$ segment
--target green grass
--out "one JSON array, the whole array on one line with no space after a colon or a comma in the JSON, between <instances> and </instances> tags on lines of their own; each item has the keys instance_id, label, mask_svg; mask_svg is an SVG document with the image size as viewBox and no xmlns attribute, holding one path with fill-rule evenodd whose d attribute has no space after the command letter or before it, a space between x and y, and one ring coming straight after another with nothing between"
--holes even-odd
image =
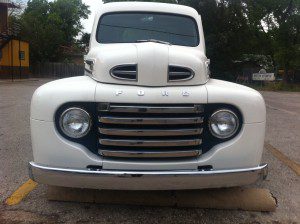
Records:
<instances>
[{"instance_id":1,"label":"green grass","mask_svg":"<svg viewBox=\"0 0 300 224\"><path fill-rule=\"evenodd\" d=\"M257 90L262 91L285 91L296 92L300 92L300 84L289 84L281 82L268 82L261 85L262 84L252 84L246 85Z\"/></svg>"}]
</instances>

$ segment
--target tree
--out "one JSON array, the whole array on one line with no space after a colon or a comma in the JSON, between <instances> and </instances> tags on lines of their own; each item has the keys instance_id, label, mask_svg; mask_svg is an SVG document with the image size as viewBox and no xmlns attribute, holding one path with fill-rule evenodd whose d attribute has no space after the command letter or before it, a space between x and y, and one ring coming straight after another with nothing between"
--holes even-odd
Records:
<instances>
[{"instance_id":1,"label":"tree","mask_svg":"<svg viewBox=\"0 0 300 224\"><path fill-rule=\"evenodd\" d=\"M257 42L252 40L256 39L256 38L249 27L246 15L247 13L247 8L242 0L224 0L220 1L204 0L197 1L191 0L182 0L178 3L194 7L198 11L202 18L203 26L205 34L205 38L207 51L207 55L211 60L211 66L212 76L218 78L229 80L234 80L237 75L237 68L235 62L242 59L244 54L263 54L262 49L256 47Z\"/></svg>"},{"instance_id":2,"label":"tree","mask_svg":"<svg viewBox=\"0 0 300 224\"><path fill-rule=\"evenodd\" d=\"M300 17L299 10L300 4L299 0L275 0L261 1L249 0L248 2L249 14L257 27L266 34L268 42L267 49L277 66L285 69L283 80L288 83L289 79L289 71L295 69L299 69L300 65L300 38L299 34L300 24Z\"/></svg>"},{"instance_id":3,"label":"tree","mask_svg":"<svg viewBox=\"0 0 300 224\"><path fill-rule=\"evenodd\" d=\"M167 1L154 1L157 2L163 2L176 3L190 6L194 8L198 11L202 18L205 36L207 55L211 60L212 76L224 79L233 80L237 69L234 61L244 60L245 55L252 55L255 57L262 57L271 58L274 64L285 69L285 73L284 80L288 80L288 71L300 67L299 30L300 23L299 14L299 0L217 0L171 0ZM117 0L105 0L105 2L111 2Z\"/></svg>"},{"instance_id":4,"label":"tree","mask_svg":"<svg viewBox=\"0 0 300 224\"><path fill-rule=\"evenodd\" d=\"M83 4L81 0L57 0L49 3L50 7L49 17L51 17L58 18L60 21L60 25L59 29L63 30L64 32L64 37L65 43L63 43L67 45L70 43L74 42L75 38L78 34L83 28L82 24L81 23L81 19L87 19L90 12L87 5Z\"/></svg>"},{"instance_id":5,"label":"tree","mask_svg":"<svg viewBox=\"0 0 300 224\"><path fill-rule=\"evenodd\" d=\"M290 70L297 68L300 69L300 26L299 1L291 0L285 0L281 1L278 7L274 9L274 23L277 23L271 31L274 36L274 46L275 50L274 57L277 62L280 66L284 68L284 75L283 79L286 83L291 81L289 75Z\"/></svg>"},{"instance_id":6,"label":"tree","mask_svg":"<svg viewBox=\"0 0 300 224\"><path fill-rule=\"evenodd\" d=\"M86 19L90 12L85 4L83 4L81 0L56 0L52 2L48 2L47 0L30 0L28 3L26 8L20 19L22 30L22 36L30 42L31 58L34 61L60 61L63 57L63 53L62 46L71 46L75 43L75 39L83 27L82 28L81 19Z\"/></svg>"},{"instance_id":7,"label":"tree","mask_svg":"<svg viewBox=\"0 0 300 224\"><path fill-rule=\"evenodd\" d=\"M80 40L78 42L79 45L83 48L85 52L88 52L89 45L90 39L90 35L91 37L90 33L82 33Z\"/></svg>"},{"instance_id":8,"label":"tree","mask_svg":"<svg viewBox=\"0 0 300 224\"><path fill-rule=\"evenodd\" d=\"M219 1L213 0L178 0L176 1L168 1L174 3L181 4L193 7L198 11L202 18L205 36L207 55L211 60L211 70L214 77L230 80L234 80L236 76L234 72L236 68L235 61L243 57L244 53L252 53L250 54L258 53L262 54L259 48L255 48L256 42L252 42L253 35L248 26L248 22L246 16L246 6L242 0L223 0ZM111 1L106 0L107 3Z\"/></svg>"}]
</instances>

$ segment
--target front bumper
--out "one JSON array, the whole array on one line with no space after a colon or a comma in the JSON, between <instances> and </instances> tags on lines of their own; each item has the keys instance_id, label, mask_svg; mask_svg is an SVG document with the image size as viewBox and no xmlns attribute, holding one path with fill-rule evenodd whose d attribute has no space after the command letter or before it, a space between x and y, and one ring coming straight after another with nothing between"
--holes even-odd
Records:
<instances>
[{"instance_id":1,"label":"front bumper","mask_svg":"<svg viewBox=\"0 0 300 224\"><path fill-rule=\"evenodd\" d=\"M212 171L200 171L196 170L180 171L126 171L104 170L97 171L87 170L47 167L31 162L29 164L29 172L30 176L34 181L45 184L57 186L81 188L106 189L119 190L169 190L192 189L215 188L238 186L250 184L256 182L257 180L266 178L268 172L267 168L267 164L252 168L244 169L218 170Z\"/></svg>"}]
</instances>

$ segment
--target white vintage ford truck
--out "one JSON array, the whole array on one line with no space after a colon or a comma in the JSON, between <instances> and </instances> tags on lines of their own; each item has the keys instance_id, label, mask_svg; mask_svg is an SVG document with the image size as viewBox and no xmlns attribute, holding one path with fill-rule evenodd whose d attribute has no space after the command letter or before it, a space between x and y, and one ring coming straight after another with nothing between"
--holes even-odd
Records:
<instances>
[{"instance_id":1,"label":"white vintage ford truck","mask_svg":"<svg viewBox=\"0 0 300 224\"><path fill-rule=\"evenodd\" d=\"M85 59L85 75L50 82L37 89L33 96L31 106L31 130L34 161L29 163L30 177L37 182L50 185L85 188L127 190L161 190L215 188L237 186L250 184L267 176L267 164L261 164L264 141L266 117L265 103L261 95L255 90L236 84L210 78L208 60L205 53L205 44L201 18L195 10L189 7L172 4L126 2L104 4L96 15L90 41L90 49Z\"/></svg>"}]
</instances>

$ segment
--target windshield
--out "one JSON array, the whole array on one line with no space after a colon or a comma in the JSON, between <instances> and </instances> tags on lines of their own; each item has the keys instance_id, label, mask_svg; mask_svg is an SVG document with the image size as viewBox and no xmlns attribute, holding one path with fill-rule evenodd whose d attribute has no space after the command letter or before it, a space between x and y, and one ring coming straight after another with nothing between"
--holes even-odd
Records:
<instances>
[{"instance_id":1,"label":"windshield","mask_svg":"<svg viewBox=\"0 0 300 224\"><path fill-rule=\"evenodd\" d=\"M173 14L149 13L135 13L132 12L128 13L114 13L104 14L100 19L97 31L97 41L100 43L129 43L151 41L170 43L169 44L196 47L199 43L199 39L197 25L194 19L190 17Z\"/></svg>"}]
</instances>

